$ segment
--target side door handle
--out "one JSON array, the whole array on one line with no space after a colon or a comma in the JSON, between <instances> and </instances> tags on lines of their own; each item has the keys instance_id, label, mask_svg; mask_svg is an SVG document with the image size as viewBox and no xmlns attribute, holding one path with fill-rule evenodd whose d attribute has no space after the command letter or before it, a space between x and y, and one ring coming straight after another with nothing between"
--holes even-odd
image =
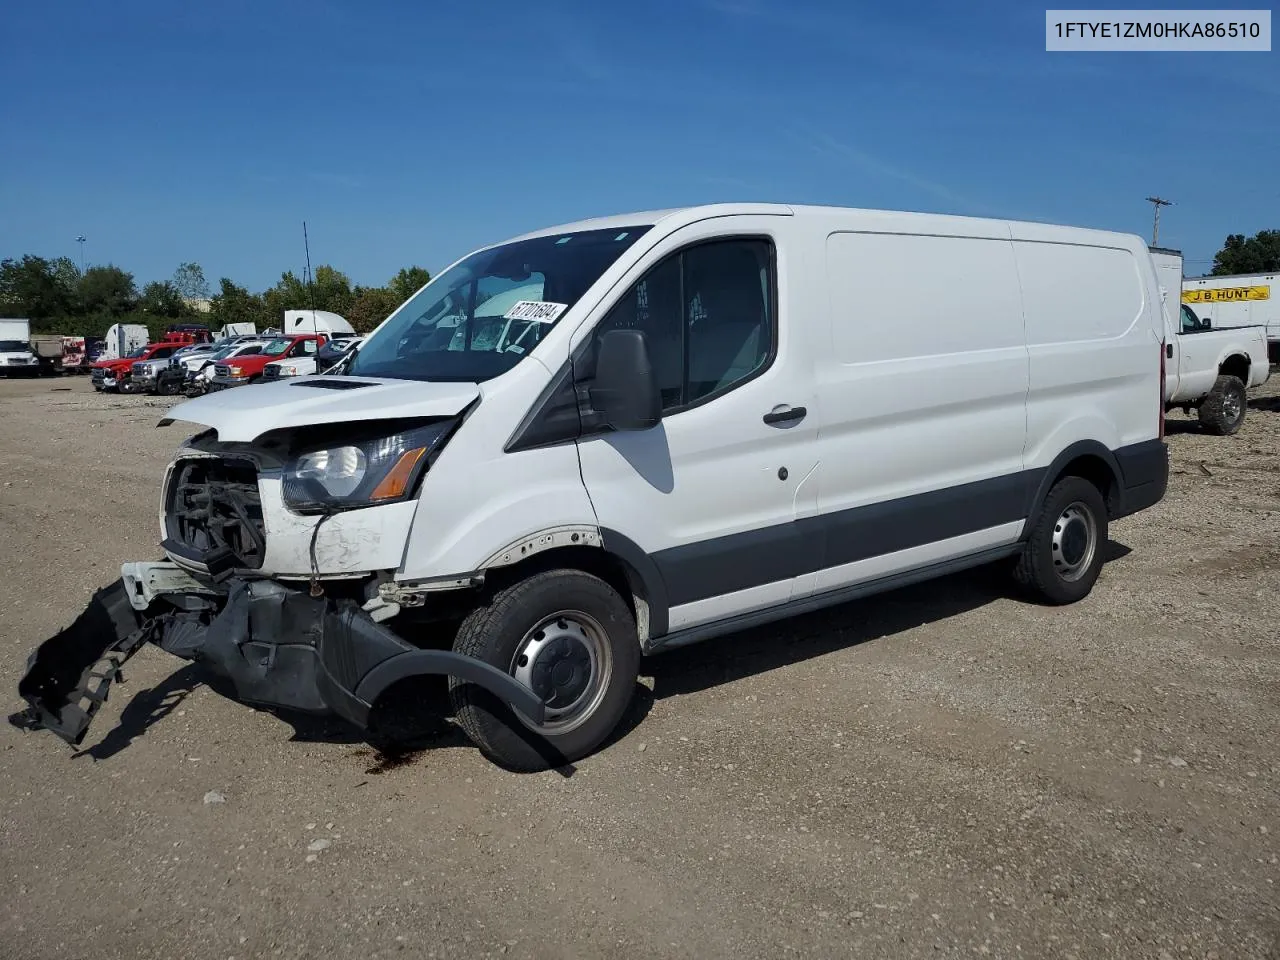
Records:
<instances>
[{"instance_id":1,"label":"side door handle","mask_svg":"<svg viewBox=\"0 0 1280 960\"><path fill-rule=\"evenodd\" d=\"M768 425L775 425L796 422L803 419L807 414L807 410L804 406L794 407L785 404L777 406L763 416L763 422Z\"/></svg>"},{"instance_id":2,"label":"side door handle","mask_svg":"<svg viewBox=\"0 0 1280 960\"><path fill-rule=\"evenodd\" d=\"M1173 343L1166 343L1166 357L1171 358L1173 357Z\"/></svg>"}]
</instances>

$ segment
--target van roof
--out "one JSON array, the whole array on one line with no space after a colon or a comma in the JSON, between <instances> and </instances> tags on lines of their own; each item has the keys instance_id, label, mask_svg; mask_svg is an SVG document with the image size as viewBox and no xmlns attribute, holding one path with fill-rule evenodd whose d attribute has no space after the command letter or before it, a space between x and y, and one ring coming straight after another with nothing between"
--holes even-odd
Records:
<instances>
[{"instance_id":1,"label":"van roof","mask_svg":"<svg viewBox=\"0 0 1280 960\"><path fill-rule=\"evenodd\" d=\"M822 218L855 215L871 217L906 217L918 221L924 229L930 224L953 227L966 223L991 225L996 223L1023 224L1050 230L1066 229L1093 236L1097 239L1123 237L1127 241L1138 239L1135 234L1033 221L1024 221L1002 218L985 218L915 211L900 211L827 205L734 202L691 206L645 211L580 220L533 231L512 239L521 240L580 231L656 225L669 220L674 227L717 216L750 215L797 216Z\"/></svg>"}]
</instances>

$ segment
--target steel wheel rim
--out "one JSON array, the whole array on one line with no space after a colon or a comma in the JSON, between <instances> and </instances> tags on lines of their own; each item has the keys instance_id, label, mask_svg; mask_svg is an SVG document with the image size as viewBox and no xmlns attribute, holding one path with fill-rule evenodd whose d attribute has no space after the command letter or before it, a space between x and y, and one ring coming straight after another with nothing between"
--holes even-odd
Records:
<instances>
[{"instance_id":1,"label":"steel wheel rim","mask_svg":"<svg viewBox=\"0 0 1280 960\"><path fill-rule=\"evenodd\" d=\"M1066 507L1055 522L1051 546L1052 557L1055 570L1060 578L1067 582L1076 582L1084 576L1091 566L1097 551L1097 525L1092 513L1082 501L1075 501Z\"/></svg>"},{"instance_id":2,"label":"steel wheel rim","mask_svg":"<svg viewBox=\"0 0 1280 960\"><path fill-rule=\"evenodd\" d=\"M1241 400L1238 394L1233 390L1226 393L1222 403L1223 411L1231 422L1239 418L1242 408Z\"/></svg>"},{"instance_id":3,"label":"steel wheel rim","mask_svg":"<svg viewBox=\"0 0 1280 960\"><path fill-rule=\"evenodd\" d=\"M584 612L565 610L543 618L527 632L518 645L510 666L511 675L547 701L544 724L538 725L517 711L517 715L525 725L544 733L564 734L576 729L595 713L607 692L613 669L612 651L605 630L597 620Z\"/></svg>"}]
</instances>

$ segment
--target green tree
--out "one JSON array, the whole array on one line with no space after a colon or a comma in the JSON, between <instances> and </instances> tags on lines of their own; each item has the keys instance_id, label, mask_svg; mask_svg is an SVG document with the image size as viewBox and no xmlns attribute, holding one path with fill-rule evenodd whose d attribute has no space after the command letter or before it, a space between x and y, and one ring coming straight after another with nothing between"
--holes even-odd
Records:
<instances>
[{"instance_id":1,"label":"green tree","mask_svg":"<svg viewBox=\"0 0 1280 960\"><path fill-rule=\"evenodd\" d=\"M400 305L401 301L397 294L387 287L357 287L347 313L343 314L358 333L368 333L384 320Z\"/></svg>"},{"instance_id":2,"label":"green tree","mask_svg":"<svg viewBox=\"0 0 1280 960\"><path fill-rule=\"evenodd\" d=\"M67 259L61 258L52 261L26 254L21 260L7 259L0 263L0 305L5 313L28 318L39 329L72 313L75 307L75 292L80 280L79 272Z\"/></svg>"},{"instance_id":3,"label":"green tree","mask_svg":"<svg viewBox=\"0 0 1280 960\"><path fill-rule=\"evenodd\" d=\"M1247 240L1244 235L1229 235L1223 247L1215 256L1212 274L1216 276L1238 274L1260 273L1280 271L1280 230L1263 230Z\"/></svg>"},{"instance_id":4,"label":"green tree","mask_svg":"<svg viewBox=\"0 0 1280 960\"><path fill-rule=\"evenodd\" d=\"M265 311L262 297L252 293L225 277L220 280L220 292L212 297L209 319L211 328L218 329L228 324L249 322L257 324L259 330L264 329L268 324L264 323Z\"/></svg>"},{"instance_id":5,"label":"green tree","mask_svg":"<svg viewBox=\"0 0 1280 960\"><path fill-rule=\"evenodd\" d=\"M138 297L133 275L114 265L108 265L89 267L80 279L77 292L80 307L83 314L93 317L119 317L136 309Z\"/></svg>"},{"instance_id":6,"label":"green tree","mask_svg":"<svg viewBox=\"0 0 1280 960\"><path fill-rule=\"evenodd\" d=\"M388 285L390 289L398 299L398 303L402 303L408 299L430 280L430 274L426 269L416 266L412 266L400 270L392 279Z\"/></svg>"},{"instance_id":7,"label":"green tree","mask_svg":"<svg viewBox=\"0 0 1280 960\"><path fill-rule=\"evenodd\" d=\"M317 309L330 311L345 316L350 307L353 297L350 280L347 276L329 265L320 265L315 271L312 290L308 292L308 299L314 298L314 304ZM308 302L300 306L310 306Z\"/></svg>"},{"instance_id":8,"label":"green tree","mask_svg":"<svg viewBox=\"0 0 1280 960\"><path fill-rule=\"evenodd\" d=\"M181 298L186 301L208 299L210 295L210 288L202 269L198 264L190 262L183 262L175 271L171 284Z\"/></svg>"},{"instance_id":9,"label":"green tree","mask_svg":"<svg viewBox=\"0 0 1280 960\"><path fill-rule=\"evenodd\" d=\"M182 296L174 284L164 281L153 281L144 287L138 304L139 310L151 316L175 319L186 313L186 305Z\"/></svg>"}]
</instances>

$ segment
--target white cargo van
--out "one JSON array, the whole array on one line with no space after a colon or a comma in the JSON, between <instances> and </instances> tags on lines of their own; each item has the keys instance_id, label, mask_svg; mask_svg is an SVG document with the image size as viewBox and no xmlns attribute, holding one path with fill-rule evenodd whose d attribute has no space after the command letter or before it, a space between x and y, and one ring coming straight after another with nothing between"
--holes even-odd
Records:
<instances>
[{"instance_id":1,"label":"white cargo van","mask_svg":"<svg viewBox=\"0 0 1280 960\"><path fill-rule=\"evenodd\" d=\"M640 656L991 561L1007 561L1029 595L1055 605L1086 597L1100 574L1110 522L1159 502L1168 479L1162 397L1164 315L1150 254L1140 237L1035 224L859 210L745 204L699 207L594 220L535 233L469 254L440 274L376 329L336 375L325 374L209 396L174 408L167 418L203 425L179 450L162 483L163 562L124 563L120 582L100 592L79 622L40 647L20 688L32 706L28 724L81 738L112 670L81 675L90 633L113 621L119 637L105 654L114 665L147 640L229 676L244 700L333 713L366 728L383 691L404 678L446 673L457 721L490 759L524 770L582 757L608 738L632 698Z\"/></svg>"},{"instance_id":2,"label":"white cargo van","mask_svg":"<svg viewBox=\"0 0 1280 960\"><path fill-rule=\"evenodd\" d=\"M1280 275L1275 272L1189 278L1183 281L1182 302L1190 306L1200 319L1209 321L1214 329L1242 327L1266 327L1269 346L1269 361L1274 364L1280 363Z\"/></svg>"}]
</instances>

